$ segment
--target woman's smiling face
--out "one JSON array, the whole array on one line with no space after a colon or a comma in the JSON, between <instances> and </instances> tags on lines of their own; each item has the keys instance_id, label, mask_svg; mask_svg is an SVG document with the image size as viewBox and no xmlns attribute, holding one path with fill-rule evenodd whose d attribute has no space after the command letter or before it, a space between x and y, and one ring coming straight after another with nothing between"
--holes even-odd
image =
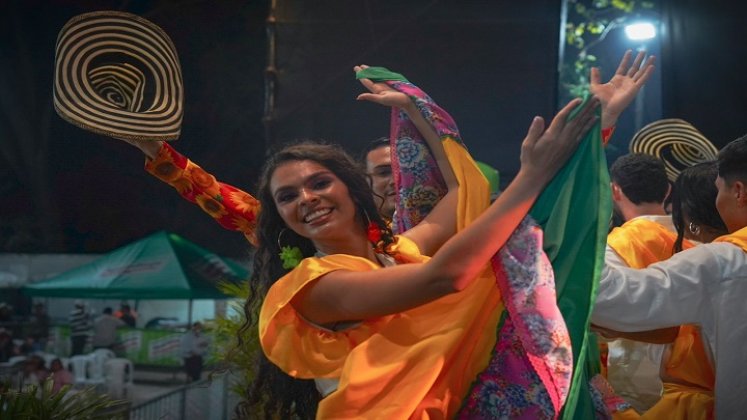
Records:
<instances>
[{"instance_id":1,"label":"woman's smiling face","mask_svg":"<svg viewBox=\"0 0 747 420\"><path fill-rule=\"evenodd\" d=\"M356 208L347 187L336 175L323 165L311 160L298 160L281 163L273 173L270 180L270 191L279 214L288 227L298 234L311 240L318 249L326 248L322 244L335 245L348 239L353 232L357 231Z\"/></svg>"}]
</instances>

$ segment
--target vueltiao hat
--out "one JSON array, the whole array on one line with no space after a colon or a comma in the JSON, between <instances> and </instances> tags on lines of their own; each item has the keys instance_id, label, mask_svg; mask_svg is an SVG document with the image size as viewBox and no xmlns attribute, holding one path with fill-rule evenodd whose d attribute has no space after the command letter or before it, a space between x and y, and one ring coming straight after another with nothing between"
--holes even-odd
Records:
<instances>
[{"instance_id":1,"label":"vueltiao hat","mask_svg":"<svg viewBox=\"0 0 747 420\"><path fill-rule=\"evenodd\" d=\"M54 106L59 115L72 124L93 132L117 138L141 140L173 140L179 138L183 114L183 90L181 70L176 50L168 35L158 26L140 16L118 11L98 11L75 16L64 25L57 38L53 88Z\"/></svg>"},{"instance_id":2,"label":"vueltiao hat","mask_svg":"<svg viewBox=\"0 0 747 420\"><path fill-rule=\"evenodd\" d=\"M629 144L630 152L648 154L658 157L664 162L668 179L673 182L682 170L695 164L717 159L718 149L698 130L691 124L681 119L674 118L672 119L664 119L653 122L645 126L634 135Z\"/></svg>"}]
</instances>

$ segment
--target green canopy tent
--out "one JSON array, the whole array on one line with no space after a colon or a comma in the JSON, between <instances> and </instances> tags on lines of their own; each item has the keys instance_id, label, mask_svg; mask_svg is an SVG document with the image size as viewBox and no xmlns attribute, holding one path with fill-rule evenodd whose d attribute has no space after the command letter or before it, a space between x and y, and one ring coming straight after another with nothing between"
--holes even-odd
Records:
<instances>
[{"instance_id":1,"label":"green canopy tent","mask_svg":"<svg viewBox=\"0 0 747 420\"><path fill-rule=\"evenodd\" d=\"M39 297L105 299L132 299L136 300L157 299L177 299L190 301L189 317L191 322L191 302L195 299L226 299L231 297L221 292L216 285L221 282L237 282L248 279L250 272L234 261L217 255L175 234L161 231L109 253L87 264L63 273L47 280L24 286L22 291L27 295Z\"/></svg>"}]
</instances>

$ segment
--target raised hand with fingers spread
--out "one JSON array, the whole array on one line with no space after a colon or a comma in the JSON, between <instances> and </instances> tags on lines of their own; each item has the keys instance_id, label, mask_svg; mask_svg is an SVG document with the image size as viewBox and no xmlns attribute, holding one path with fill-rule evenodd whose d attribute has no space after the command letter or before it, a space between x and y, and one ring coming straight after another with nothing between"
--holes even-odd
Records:
<instances>
[{"instance_id":1,"label":"raised hand with fingers spread","mask_svg":"<svg viewBox=\"0 0 747 420\"><path fill-rule=\"evenodd\" d=\"M613 77L607 83L601 83L601 76L599 68L592 67L590 77L590 92L598 98L602 107L602 128L608 128L615 125L619 116L633 100L640 90L651 76L654 70L655 56L649 56L646 60L646 54L642 51L638 53L631 64L632 51L628 50L624 55Z\"/></svg>"}]
</instances>

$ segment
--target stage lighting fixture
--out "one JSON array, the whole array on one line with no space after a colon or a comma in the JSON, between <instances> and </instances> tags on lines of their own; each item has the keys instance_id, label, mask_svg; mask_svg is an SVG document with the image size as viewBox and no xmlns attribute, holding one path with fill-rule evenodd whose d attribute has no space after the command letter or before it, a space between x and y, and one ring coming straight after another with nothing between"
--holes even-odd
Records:
<instances>
[{"instance_id":1,"label":"stage lighting fixture","mask_svg":"<svg viewBox=\"0 0 747 420\"><path fill-rule=\"evenodd\" d=\"M653 23L647 22L641 22L639 21L626 25L624 29L626 35L630 40L639 41L643 41L653 39L656 35L656 29Z\"/></svg>"}]
</instances>

